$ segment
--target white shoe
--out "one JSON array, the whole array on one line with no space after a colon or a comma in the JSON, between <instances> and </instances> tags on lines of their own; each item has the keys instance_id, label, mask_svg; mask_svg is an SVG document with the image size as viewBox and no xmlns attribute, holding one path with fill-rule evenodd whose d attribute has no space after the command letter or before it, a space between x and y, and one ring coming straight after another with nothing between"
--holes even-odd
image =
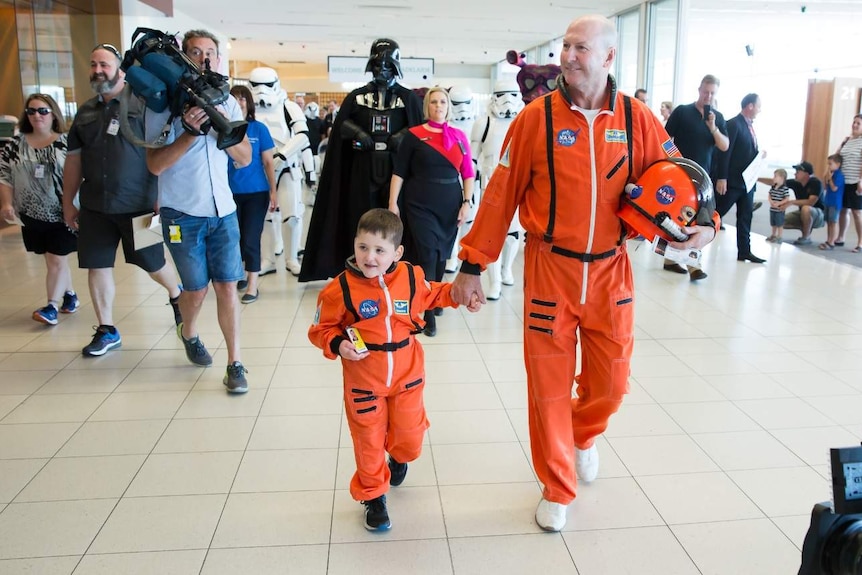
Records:
<instances>
[{"instance_id":1,"label":"white shoe","mask_svg":"<svg viewBox=\"0 0 862 575\"><path fill-rule=\"evenodd\" d=\"M299 276L301 268L300 264L296 259L292 259L285 262L286 268L291 274L295 276Z\"/></svg>"},{"instance_id":2,"label":"white shoe","mask_svg":"<svg viewBox=\"0 0 862 575\"><path fill-rule=\"evenodd\" d=\"M590 483L595 480L598 474L599 466L599 457L596 444L585 450L576 449L576 469L578 477L585 483Z\"/></svg>"},{"instance_id":3,"label":"white shoe","mask_svg":"<svg viewBox=\"0 0 862 575\"><path fill-rule=\"evenodd\" d=\"M566 524L567 518L567 505L551 502L542 498L538 505L535 516L536 523L544 530L556 532L561 531Z\"/></svg>"}]
</instances>

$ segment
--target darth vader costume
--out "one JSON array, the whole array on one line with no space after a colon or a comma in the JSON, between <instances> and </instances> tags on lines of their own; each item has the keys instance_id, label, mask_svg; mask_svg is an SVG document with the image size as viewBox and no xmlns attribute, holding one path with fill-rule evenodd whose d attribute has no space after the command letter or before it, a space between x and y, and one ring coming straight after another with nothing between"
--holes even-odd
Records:
<instances>
[{"instance_id":1,"label":"darth vader costume","mask_svg":"<svg viewBox=\"0 0 862 575\"><path fill-rule=\"evenodd\" d=\"M344 269L344 262L353 252L353 241L359 219L368 209L388 206L388 191L397 144L404 131L423 122L422 102L412 91L396 82L396 77L402 77L399 45L391 39L378 39L372 45L366 71L371 72L374 80L350 93L342 103L331 133L310 224L299 280L303 282L333 278Z\"/></svg>"}]
</instances>

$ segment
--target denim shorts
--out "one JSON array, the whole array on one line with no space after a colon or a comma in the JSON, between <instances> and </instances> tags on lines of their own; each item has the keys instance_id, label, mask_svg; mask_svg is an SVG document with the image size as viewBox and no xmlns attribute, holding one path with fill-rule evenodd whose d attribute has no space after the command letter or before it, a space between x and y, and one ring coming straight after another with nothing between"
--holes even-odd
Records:
<instances>
[{"instance_id":1,"label":"denim shorts","mask_svg":"<svg viewBox=\"0 0 862 575\"><path fill-rule=\"evenodd\" d=\"M785 211L774 211L770 210L770 225L774 227L783 227L785 220Z\"/></svg>"},{"instance_id":2,"label":"denim shorts","mask_svg":"<svg viewBox=\"0 0 862 575\"><path fill-rule=\"evenodd\" d=\"M164 206L160 211L164 240L174 261L184 288L189 291L196 291L206 288L211 279L214 282L236 282L244 278L240 253L238 220L235 212L223 217L196 217Z\"/></svg>"},{"instance_id":3,"label":"denim shorts","mask_svg":"<svg viewBox=\"0 0 862 575\"><path fill-rule=\"evenodd\" d=\"M834 223L838 222L841 208L834 206L827 206L825 209L825 219L827 223Z\"/></svg>"}]
</instances>

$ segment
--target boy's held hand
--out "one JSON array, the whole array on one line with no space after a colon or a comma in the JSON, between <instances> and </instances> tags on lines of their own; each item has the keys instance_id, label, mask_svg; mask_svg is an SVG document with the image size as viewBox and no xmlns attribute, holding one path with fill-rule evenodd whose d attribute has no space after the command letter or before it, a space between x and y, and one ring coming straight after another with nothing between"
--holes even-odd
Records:
<instances>
[{"instance_id":1,"label":"boy's held hand","mask_svg":"<svg viewBox=\"0 0 862 575\"><path fill-rule=\"evenodd\" d=\"M357 352L353 343L347 340L343 340L339 346L339 355L343 358L352 361L358 361L368 356L368 353L360 354Z\"/></svg>"}]
</instances>

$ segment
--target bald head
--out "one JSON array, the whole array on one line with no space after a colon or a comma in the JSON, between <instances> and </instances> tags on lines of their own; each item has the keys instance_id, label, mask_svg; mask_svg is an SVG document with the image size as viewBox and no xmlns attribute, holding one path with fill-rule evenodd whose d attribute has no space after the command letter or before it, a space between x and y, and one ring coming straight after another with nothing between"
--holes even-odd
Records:
<instances>
[{"instance_id":1,"label":"bald head","mask_svg":"<svg viewBox=\"0 0 862 575\"><path fill-rule=\"evenodd\" d=\"M571 30L578 30L582 35L586 35L594 40L595 44L605 49L616 48L617 44L617 32L614 23L606 17L599 15L588 15L576 19L572 21L567 29L567 33Z\"/></svg>"}]
</instances>

